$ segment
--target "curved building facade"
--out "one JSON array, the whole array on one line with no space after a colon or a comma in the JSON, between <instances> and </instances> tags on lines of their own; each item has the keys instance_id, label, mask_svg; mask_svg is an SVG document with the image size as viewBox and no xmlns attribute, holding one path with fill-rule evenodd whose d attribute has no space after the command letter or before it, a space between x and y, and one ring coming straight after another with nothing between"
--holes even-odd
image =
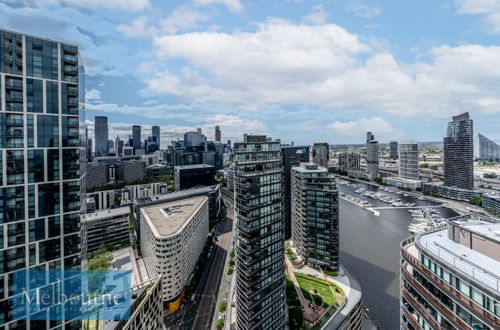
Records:
<instances>
[{"instance_id":1,"label":"curved building facade","mask_svg":"<svg viewBox=\"0 0 500 330\"><path fill-rule=\"evenodd\" d=\"M169 302L175 300L179 297L193 270L202 251L208 235L209 214L208 197L202 196L158 204L140 209L141 215L140 245L146 269L150 277L162 275L163 302Z\"/></svg>"},{"instance_id":2,"label":"curved building facade","mask_svg":"<svg viewBox=\"0 0 500 330\"><path fill-rule=\"evenodd\" d=\"M500 329L500 240L498 234L500 230L500 223L495 220L474 215L467 215L450 219L446 226L403 241L401 247L401 329L474 329L479 330Z\"/></svg>"}]
</instances>

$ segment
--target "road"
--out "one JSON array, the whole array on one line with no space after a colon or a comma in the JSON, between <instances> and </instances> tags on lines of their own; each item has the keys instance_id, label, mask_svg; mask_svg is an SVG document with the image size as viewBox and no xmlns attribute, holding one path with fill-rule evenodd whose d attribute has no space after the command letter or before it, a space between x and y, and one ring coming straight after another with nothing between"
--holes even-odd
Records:
<instances>
[{"instance_id":1,"label":"road","mask_svg":"<svg viewBox=\"0 0 500 330\"><path fill-rule=\"evenodd\" d=\"M198 298L194 304L187 309L183 318L181 328L184 329L210 329L213 317L217 307L216 305L217 295L224 270L225 262L228 252L228 247L230 242L233 223L233 213L229 206L228 211L225 221L217 226L218 238L217 242L214 244L210 258L206 268L202 275L200 283Z\"/></svg>"}]
</instances>

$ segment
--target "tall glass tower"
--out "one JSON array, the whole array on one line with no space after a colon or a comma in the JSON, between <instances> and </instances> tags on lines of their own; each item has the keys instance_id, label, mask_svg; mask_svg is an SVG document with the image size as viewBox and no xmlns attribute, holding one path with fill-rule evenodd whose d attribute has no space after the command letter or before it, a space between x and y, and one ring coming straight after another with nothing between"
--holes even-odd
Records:
<instances>
[{"instance_id":1,"label":"tall glass tower","mask_svg":"<svg viewBox=\"0 0 500 330\"><path fill-rule=\"evenodd\" d=\"M452 117L452 121L448 123L447 132L443 140L444 158L444 185L470 190L474 190L473 155L473 122L470 118L468 112Z\"/></svg>"},{"instance_id":2,"label":"tall glass tower","mask_svg":"<svg viewBox=\"0 0 500 330\"><path fill-rule=\"evenodd\" d=\"M80 212L83 207L81 200L85 167L85 127L83 113L83 102L79 102L79 63L77 46L8 31L0 30L0 237L0 328L17 329L33 328L46 329L59 327L67 329L80 326L82 321L47 321L13 320L13 310L18 307L13 304L12 294L13 272L20 270L69 270L80 269L81 247Z\"/></svg>"},{"instance_id":3,"label":"tall glass tower","mask_svg":"<svg viewBox=\"0 0 500 330\"><path fill-rule=\"evenodd\" d=\"M236 281L237 325L238 329L284 329L286 320L285 307L284 262L284 237L283 168L281 150L279 141L269 139L264 135L244 135L244 142L235 142L234 147L235 189L236 230Z\"/></svg>"}]
</instances>

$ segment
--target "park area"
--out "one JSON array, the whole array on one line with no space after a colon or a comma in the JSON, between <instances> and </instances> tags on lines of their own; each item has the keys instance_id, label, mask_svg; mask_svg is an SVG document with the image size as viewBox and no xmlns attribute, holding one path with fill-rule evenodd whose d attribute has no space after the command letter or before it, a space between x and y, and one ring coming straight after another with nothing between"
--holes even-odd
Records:
<instances>
[{"instance_id":1,"label":"park area","mask_svg":"<svg viewBox=\"0 0 500 330\"><path fill-rule=\"evenodd\" d=\"M305 298L319 307L328 308L333 304L335 308L341 304L344 299L344 295L342 290L338 286L333 283L310 276L299 273L295 273L296 279Z\"/></svg>"}]
</instances>

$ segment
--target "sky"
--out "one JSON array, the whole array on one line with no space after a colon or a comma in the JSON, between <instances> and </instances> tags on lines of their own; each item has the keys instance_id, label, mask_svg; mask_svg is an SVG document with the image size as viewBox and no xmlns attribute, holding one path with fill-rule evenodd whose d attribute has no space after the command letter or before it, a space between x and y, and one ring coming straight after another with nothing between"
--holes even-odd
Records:
<instances>
[{"instance_id":1,"label":"sky","mask_svg":"<svg viewBox=\"0 0 500 330\"><path fill-rule=\"evenodd\" d=\"M474 121L474 131L495 140L500 139L500 0L227 0L0 0L0 27L20 32L77 44L85 67L86 115L91 137L95 115L107 115L110 127L110 139L118 135L124 139L131 134L131 124L143 125L143 138L151 134L151 125L161 125L163 142L200 127L210 140L214 138L214 124L221 127L223 140L241 139L243 133L264 133L288 143L307 144L322 141L336 144L365 142L366 131L372 131L380 142L392 140L441 141L451 116L468 111Z\"/></svg>"}]
</instances>

